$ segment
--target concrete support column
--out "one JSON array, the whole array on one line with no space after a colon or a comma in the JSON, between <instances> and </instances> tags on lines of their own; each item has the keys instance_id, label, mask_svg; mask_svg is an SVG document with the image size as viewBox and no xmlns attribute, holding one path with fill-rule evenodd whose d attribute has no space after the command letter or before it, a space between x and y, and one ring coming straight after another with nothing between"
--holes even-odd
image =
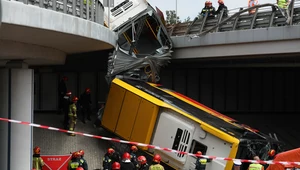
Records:
<instances>
[{"instance_id":1,"label":"concrete support column","mask_svg":"<svg viewBox=\"0 0 300 170\"><path fill-rule=\"evenodd\" d=\"M20 62L9 62L4 69L0 69L0 117L12 119L29 122L33 122L33 102L34 96L33 85L34 73L32 69L28 69L27 64ZM1 162L0 165L0 169L11 170L25 169L28 170L32 169L32 127L24 125L17 124L0 121L0 152L1 150L0 158Z\"/></svg>"}]
</instances>

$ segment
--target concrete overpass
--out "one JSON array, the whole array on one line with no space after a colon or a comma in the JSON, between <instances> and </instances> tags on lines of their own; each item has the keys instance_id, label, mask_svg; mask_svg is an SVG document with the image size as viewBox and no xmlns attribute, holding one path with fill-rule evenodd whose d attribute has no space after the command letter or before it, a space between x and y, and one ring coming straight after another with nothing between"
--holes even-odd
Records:
<instances>
[{"instance_id":1,"label":"concrete overpass","mask_svg":"<svg viewBox=\"0 0 300 170\"><path fill-rule=\"evenodd\" d=\"M294 7L291 11L292 21L290 24L286 24L285 19L280 11L271 6L262 7L257 9L255 14L251 15L246 12L242 13L234 17L226 18L222 17L222 13L214 19L209 19L205 18L202 20L196 19L192 22L176 24L176 25L169 26L169 32L172 37L175 49L173 55L174 59L198 59L221 58L225 59L235 57L240 58L259 56L268 56L285 54L286 55L293 55L300 52L299 46L300 38L300 25L298 25L300 21L299 15L300 11L300 1L295 1ZM199 36L195 36L195 34L202 34Z\"/></svg>"},{"instance_id":2,"label":"concrete overpass","mask_svg":"<svg viewBox=\"0 0 300 170\"><path fill-rule=\"evenodd\" d=\"M104 26L104 8L99 1L89 1L92 5L83 4L83 1L69 0L35 0L11 1L1 0L2 8L2 22L0 32L0 73L0 117L4 117L12 119L34 122L33 117L35 87L33 66L52 65L64 65L67 55L93 51L110 50L116 46L117 35ZM14 170L17 169L32 169L32 141L33 135L32 128L0 122L0 135L1 137L0 146L2 153L0 157L1 161L0 169ZM18 159L18 163L14 162Z\"/></svg>"},{"instance_id":3,"label":"concrete overpass","mask_svg":"<svg viewBox=\"0 0 300 170\"><path fill-rule=\"evenodd\" d=\"M298 67L285 69L279 68L266 68L270 63L276 61L266 59L259 69L247 68L242 65L236 68L229 64L237 62L231 58L242 58L244 63L251 64L255 63L254 58L260 61L262 57L279 55L284 60L277 60L278 67L282 67L282 61L294 64L297 60L299 51L296 47L299 37L299 15L298 8L294 9L292 25L286 25L284 20L278 12L268 11L263 14L249 15L233 19L213 33L191 39L187 36L208 30L220 20L209 20L199 27L202 22L195 20L188 29L179 29L183 24L173 28L173 38L175 49L173 63L162 71L162 84L186 95L216 110L229 115L236 115L247 124L254 114L258 115L266 113L272 116L270 125L262 120L256 120L256 127L266 132L280 132L281 139L286 139L292 147L298 146L298 137L299 128L297 122L289 123L289 133L285 133L282 121L282 115L289 120L293 120L293 114L300 111L298 103L300 101L297 88L300 84L298 79L300 71ZM108 88L104 78L106 70L107 52L98 50L113 49L117 36L103 26L101 4L96 5L96 8L90 9L91 13L87 12L87 6L80 1L45 1L28 1L23 2L11 1L3 1L3 22L1 32L0 60L3 68L0 73L0 105L0 116L30 122L34 122L32 115L34 110L39 111L52 111L57 109L57 85L62 75L68 76L69 80L66 85L77 97L87 86L92 89L93 108L97 108L97 101L105 101ZM30 169L31 155L27 152L32 150L32 129L17 125L0 122L0 134L5 140L0 140L0 147L4 154L0 154L0 158L4 163L0 165L2 169ZM274 128L267 128L263 125L276 126L278 130L274 131ZM13 160L19 160L19 164L13 164ZM220 65L220 69L214 69L216 64ZM278 113L278 118L272 113ZM268 48L262 48L264 44ZM195 59L206 59L200 61ZM221 59L226 57L226 61Z\"/></svg>"}]
</instances>

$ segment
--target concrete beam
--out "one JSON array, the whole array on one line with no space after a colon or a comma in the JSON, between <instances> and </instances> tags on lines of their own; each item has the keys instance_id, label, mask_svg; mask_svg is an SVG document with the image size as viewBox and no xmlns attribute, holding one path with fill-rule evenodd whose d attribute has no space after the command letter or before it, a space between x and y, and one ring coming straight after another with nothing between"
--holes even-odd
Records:
<instances>
[{"instance_id":1,"label":"concrete beam","mask_svg":"<svg viewBox=\"0 0 300 170\"><path fill-rule=\"evenodd\" d=\"M0 31L0 49L0 62L3 63L3 60L22 59L30 65L59 64L64 64L66 54L82 53L87 52L111 49L115 47L118 35L102 25L77 17L31 5L27 5L23 3L15 1L2 1L2 8L3 10L2 23Z\"/></svg>"},{"instance_id":2,"label":"concrete beam","mask_svg":"<svg viewBox=\"0 0 300 170\"><path fill-rule=\"evenodd\" d=\"M300 52L299 44L300 40L300 28L299 24L294 26L276 27L248 30L233 31L216 33L211 33L201 37L192 38L185 36L172 37L173 41L175 50L174 51L173 58L177 59L198 58L223 57L227 57L236 56L273 54L294 53Z\"/></svg>"}]
</instances>

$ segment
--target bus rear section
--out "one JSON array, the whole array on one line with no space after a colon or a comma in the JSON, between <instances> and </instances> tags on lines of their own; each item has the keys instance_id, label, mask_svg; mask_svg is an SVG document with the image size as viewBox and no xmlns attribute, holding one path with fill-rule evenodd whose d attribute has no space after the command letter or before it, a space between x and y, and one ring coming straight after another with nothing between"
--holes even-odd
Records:
<instances>
[{"instance_id":1,"label":"bus rear section","mask_svg":"<svg viewBox=\"0 0 300 170\"><path fill-rule=\"evenodd\" d=\"M114 79L112 82L102 120L102 126L106 129L112 132L117 136L126 140L166 147L185 152L195 153L199 151L206 155L213 155L223 157L235 157L238 149L239 140L227 133L223 132L201 120L190 115L183 110L169 104L178 100L159 89L154 87L147 83L139 81L120 79ZM183 170L195 168L196 157L164 151L150 149L145 147L139 147L151 162L151 156L156 153L160 154L164 165L166 169L179 169ZM214 160L207 164L207 170L231 170L233 163L225 161ZM165 98L171 99L168 102Z\"/></svg>"},{"instance_id":2,"label":"bus rear section","mask_svg":"<svg viewBox=\"0 0 300 170\"><path fill-rule=\"evenodd\" d=\"M110 16L110 19L109 17L110 25L110 29L116 31L117 27L118 28L125 23L129 21L130 21L131 18L137 16L147 9L148 5L147 1L143 0L114 0L114 6L115 7L110 7L110 15L109 14L108 11L109 10L108 7L105 7L104 10L104 20L106 25L108 25L108 15Z\"/></svg>"}]
</instances>

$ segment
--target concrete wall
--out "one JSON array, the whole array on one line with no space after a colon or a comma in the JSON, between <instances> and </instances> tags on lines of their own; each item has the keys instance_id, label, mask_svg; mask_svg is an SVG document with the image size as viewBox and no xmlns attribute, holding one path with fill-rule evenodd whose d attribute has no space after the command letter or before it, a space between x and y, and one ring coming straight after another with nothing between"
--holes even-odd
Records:
<instances>
[{"instance_id":1,"label":"concrete wall","mask_svg":"<svg viewBox=\"0 0 300 170\"><path fill-rule=\"evenodd\" d=\"M183 69L178 68L172 69L163 70L161 74L162 79L161 84L190 97L214 109L223 113L247 113L251 112L258 113L269 112L276 113L289 112L294 113L300 111L300 107L298 103L300 102L300 91L298 87L300 87L300 68L294 68L223 68L191 69Z\"/></svg>"}]
</instances>

